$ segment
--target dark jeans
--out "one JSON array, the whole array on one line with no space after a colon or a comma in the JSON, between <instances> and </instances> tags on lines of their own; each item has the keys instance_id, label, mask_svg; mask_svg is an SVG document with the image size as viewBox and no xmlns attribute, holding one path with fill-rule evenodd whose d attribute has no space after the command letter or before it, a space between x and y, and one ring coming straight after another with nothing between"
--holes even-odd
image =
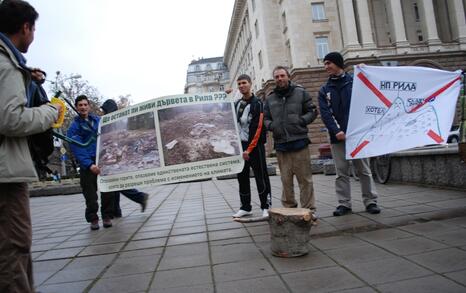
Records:
<instances>
[{"instance_id":1,"label":"dark jeans","mask_svg":"<svg viewBox=\"0 0 466 293\"><path fill-rule=\"evenodd\" d=\"M99 219L98 214L97 216L99 205L98 206L97 185L97 175L93 174L90 170L86 169L87 170L81 170L80 177L80 182L86 202L85 217L88 223ZM109 219L113 218L113 210L114 192L101 192L101 213L102 219Z\"/></svg>"},{"instance_id":2,"label":"dark jeans","mask_svg":"<svg viewBox=\"0 0 466 293\"><path fill-rule=\"evenodd\" d=\"M30 212L28 187L26 183L1 183L0 186L0 292L34 292L31 251L32 239L32 232Z\"/></svg>"},{"instance_id":3,"label":"dark jeans","mask_svg":"<svg viewBox=\"0 0 466 293\"><path fill-rule=\"evenodd\" d=\"M129 199L137 203L142 204L144 200L144 193L136 189L130 189L126 190L122 190L118 192L113 192L115 193L114 204L114 211L115 215L121 215L120 200L120 193L127 197Z\"/></svg>"},{"instance_id":4,"label":"dark jeans","mask_svg":"<svg viewBox=\"0 0 466 293\"><path fill-rule=\"evenodd\" d=\"M271 205L271 188L266 164L265 153L265 149L263 144L258 144L249 155L249 160L245 161L245 164L243 170L237 174L241 204L241 209L247 211L251 211L252 208L251 203L250 176L250 168L252 168L254 175L261 205L261 209L268 209ZM243 149L247 148L248 144L242 141Z\"/></svg>"}]
</instances>

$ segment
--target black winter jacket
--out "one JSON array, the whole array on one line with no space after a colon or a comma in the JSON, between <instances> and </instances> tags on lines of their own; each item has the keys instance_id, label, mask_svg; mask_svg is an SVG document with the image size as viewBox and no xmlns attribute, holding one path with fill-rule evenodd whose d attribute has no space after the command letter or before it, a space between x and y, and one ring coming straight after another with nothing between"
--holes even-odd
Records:
<instances>
[{"instance_id":1,"label":"black winter jacket","mask_svg":"<svg viewBox=\"0 0 466 293\"><path fill-rule=\"evenodd\" d=\"M321 118L328 130L332 144L340 142L335 136L338 132L342 131L346 133L348 123L352 89L353 81L353 77L347 73L339 79L329 78L326 84L321 87L318 98Z\"/></svg>"},{"instance_id":2,"label":"black winter jacket","mask_svg":"<svg viewBox=\"0 0 466 293\"><path fill-rule=\"evenodd\" d=\"M308 130L307 125L314 121L317 116L316 106L312 102L310 95L300 86L290 83L288 90L283 95L277 88L267 97L264 109L265 123L266 128L273 132L274 143L284 143L298 140L308 138Z\"/></svg>"}]
</instances>

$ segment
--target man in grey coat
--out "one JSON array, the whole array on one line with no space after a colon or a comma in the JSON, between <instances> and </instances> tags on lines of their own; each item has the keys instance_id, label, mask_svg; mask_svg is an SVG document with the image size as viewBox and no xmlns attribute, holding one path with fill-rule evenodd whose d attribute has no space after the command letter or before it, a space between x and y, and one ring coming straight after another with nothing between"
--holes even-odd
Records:
<instances>
[{"instance_id":1,"label":"man in grey coat","mask_svg":"<svg viewBox=\"0 0 466 293\"><path fill-rule=\"evenodd\" d=\"M26 2L19 0L4 0L0 5L0 292L34 292L31 251L32 235L29 202L28 182L37 180L37 175L32 160L28 145L27 136L47 130L57 119L60 106L45 104L39 107L30 108L26 107L28 98L31 75L25 64L25 60L21 53L26 53L34 38L35 25L38 15L34 8Z\"/></svg>"},{"instance_id":2,"label":"man in grey coat","mask_svg":"<svg viewBox=\"0 0 466 293\"><path fill-rule=\"evenodd\" d=\"M267 129L273 132L274 144L281 175L281 179L283 187L282 198L282 206L289 208L298 207L294 196L293 177L296 176L300 189L300 199L301 207L310 209L315 220L316 218L315 209L316 211L313 187L311 165L310 158L308 132L307 125L314 121L317 116L316 106L312 102L312 100L308 93L301 87L294 84L290 81L290 75L287 69L282 66L277 66L273 71L273 76L276 83L276 87L271 94L267 97L264 110L264 122Z\"/></svg>"}]
</instances>

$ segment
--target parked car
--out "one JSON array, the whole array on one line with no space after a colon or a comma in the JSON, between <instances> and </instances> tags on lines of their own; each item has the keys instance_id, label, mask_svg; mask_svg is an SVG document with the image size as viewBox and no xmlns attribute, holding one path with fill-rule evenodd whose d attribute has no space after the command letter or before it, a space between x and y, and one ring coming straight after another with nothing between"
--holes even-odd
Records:
<instances>
[{"instance_id":1,"label":"parked car","mask_svg":"<svg viewBox=\"0 0 466 293\"><path fill-rule=\"evenodd\" d=\"M447 141L447 143L458 143L459 141L459 125L453 125L450 131Z\"/></svg>"}]
</instances>

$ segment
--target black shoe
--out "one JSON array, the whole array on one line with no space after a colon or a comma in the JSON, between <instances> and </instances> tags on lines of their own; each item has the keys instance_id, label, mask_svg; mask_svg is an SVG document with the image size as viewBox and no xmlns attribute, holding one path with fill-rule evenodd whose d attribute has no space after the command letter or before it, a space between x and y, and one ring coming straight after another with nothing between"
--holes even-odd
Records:
<instances>
[{"instance_id":1,"label":"black shoe","mask_svg":"<svg viewBox=\"0 0 466 293\"><path fill-rule=\"evenodd\" d=\"M347 214L352 213L352 209L341 205L336 208L336 209L333 213L334 216L342 216Z\"/></svg>"},{"instance_id":2,"label":"black shoe","mask_svg":"<svg viewBox=\"0 0 466 293\"><path fill-rule=\"evenodd\" d=\"M143 194L142 192L143 196L143 201L139 204L141 204L141 212L144 212L147 206L147 205L149 194L148 194L144 192Z\"/></svg>"},{"instance_id":3,"label":"black shoe","mask_svg":"<svg viewBox=\"0 0 466 293\"><path fill-rule=\"evenodd\" d=\"M379 207L378 208L377 204L373 203L371 204L370 204L366 207L366 211L370 214L379 214L381 211Z\"/></svg>"},{"instance_id":4,"label":"black shoe","mask_svg":"<svg viewBox=\"0 0 466 293\"><path fill-rule=\"evenodd\" d=\"M122 217L122 213L121 208L117 207L119 208L114 208L113 215L114 218L120 218Z\"/></svg>"},{"instance_id":5,"label":"black shoe","mask_svg":"<svg viewBox=\"0 0 466 293\"><path fill-rule=\"evenodd\" d=\"M103 226L104 228L108 228L112 227L112 224L111 219L107 218L108 219L103 219Z\"/></svg>"}]
</instances>

